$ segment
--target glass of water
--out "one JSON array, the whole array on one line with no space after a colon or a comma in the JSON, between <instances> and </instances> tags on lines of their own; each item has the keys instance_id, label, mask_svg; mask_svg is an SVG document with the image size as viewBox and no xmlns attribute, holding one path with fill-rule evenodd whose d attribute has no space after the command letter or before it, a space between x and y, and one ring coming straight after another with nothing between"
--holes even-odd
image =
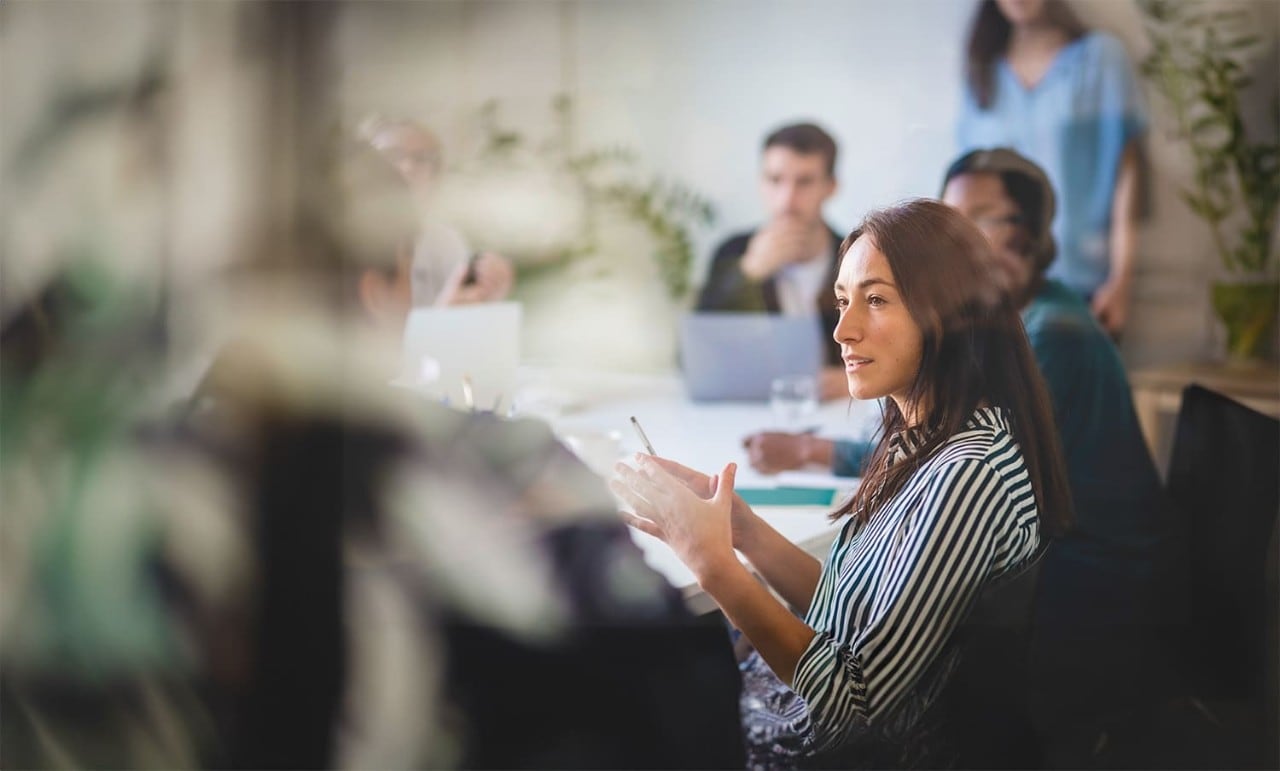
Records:
<instances>
[{"instance_id":1,"label":"glass of water","mask_svg":"<svg viewBox=\"0 0 1280 771\"><path fill-rule=\"evenodd\" d=\"M817 387L816 378L811 375L789 375L773 379L771 383L770 404L779 430L798 431L808 427L804 425L817 409Z\"/></svg>"}]
</instances>

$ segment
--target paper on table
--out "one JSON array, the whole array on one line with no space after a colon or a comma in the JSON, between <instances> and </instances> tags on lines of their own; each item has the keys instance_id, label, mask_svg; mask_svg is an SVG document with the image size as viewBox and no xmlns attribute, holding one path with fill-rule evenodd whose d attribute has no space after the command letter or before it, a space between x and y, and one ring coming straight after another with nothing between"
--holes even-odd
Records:
<instances>
[{"instance_id":1,"label":"paper on table","mask_svg":"<svg viewBox=\"0 0 1280 771\"><path fill-rule=\"evenodd\" d=\"M860 482L860 478L837 476L829 473L796 471L785 471L777 474L774 478L778 487L815 488L846 490L856 488Z\"/></svg>"},{"instance_id":2,"label":"paper on table","mask_svg":"<svg viewBox=\"0 0 1280 771\"><path fill-rule=\"evenodd\" d=\"M830 506L838 493L836 489L828 488L776 487L774 488L738 488L736 491L749 506Z\"/></svg>"}]
</instances>

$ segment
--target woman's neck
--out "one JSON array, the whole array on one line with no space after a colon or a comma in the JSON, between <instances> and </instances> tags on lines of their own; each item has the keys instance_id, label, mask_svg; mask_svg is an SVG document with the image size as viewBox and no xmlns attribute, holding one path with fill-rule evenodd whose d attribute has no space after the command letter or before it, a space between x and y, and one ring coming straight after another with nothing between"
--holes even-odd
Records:
<instances>
[{"instance_id":1,"label":"woman's neck","mask_svg":"<svg viewBox=\"0 0 1280 771\"><path fill-rule=\"evenodd\" d=\"M1066 31L1046 19L1013 26L1006 54L1011 58L1038 54L1042 55L1055 53L1069 42Z\"/></svg>"},{"instance_id":2,"label":"woman's neck","mask_svg":"<svg viewBox=\"0 0 1280 771\"><path fill-rule=\"evenodd\" d=\"M904 429L912 429L917 427L921 422L926 411L919 402L912 402L904 396L893 395L893 398L903 419Z\"/></svg>"}]
</instances>

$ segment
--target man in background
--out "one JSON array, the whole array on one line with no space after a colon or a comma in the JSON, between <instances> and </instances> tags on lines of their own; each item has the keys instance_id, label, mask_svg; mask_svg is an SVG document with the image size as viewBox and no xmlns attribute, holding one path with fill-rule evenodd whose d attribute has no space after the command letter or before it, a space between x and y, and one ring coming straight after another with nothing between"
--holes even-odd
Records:
<instances>
[{"instance_id":1,"label":"man in background","mask_svg":"<svg viewBox=\"0 0 1280 771\"><path fill-rule=\"evenodd\" d=\"M820 375L819 392L824 400L847 394L838 347L828 337L838 318L831 296L839 261L837 251L842 237L823 220L823 206L836 190L835 168L837 149L834 139L818 125L802 123L783 126L767 136L762 149L760 192L769 219L756 230L731 236L717 248L697 303L698 311L739 311L777 313L790 315L819 314L827 345L827 365Z\"/></svg>"},{"instance_id":2,"label":"man in background","mask_svg":"<svg viewBox=\"0 0 1280 771\"><path fill-rule=\"evenodd\" d=\"M361 136L392 164L408 186L422 215L422 222L413 246L412 271L412 300L414 306L449 305L503 300L511 291L514 281L514 270L509 260L493 252L473 252L463 236L454 228L430 215L432 198L443 165L440 141L430 130L414 122L371 118L360 129Z\"/></svg>"}]
</instances>

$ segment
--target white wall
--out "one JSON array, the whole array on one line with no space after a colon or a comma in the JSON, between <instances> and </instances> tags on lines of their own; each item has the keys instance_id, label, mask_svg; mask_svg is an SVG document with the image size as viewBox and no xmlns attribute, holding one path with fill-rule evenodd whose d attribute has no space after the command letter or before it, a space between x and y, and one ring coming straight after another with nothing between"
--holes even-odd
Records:
<instances>
[{"instance_id":1,"label":"white wall","mask_svg":"<svg viewBox=\"0 0 1280 771\"><path fill-rule=\"evenodd\" d=\"M474 129L465 117L483 100L497 98L508 121L537 136L548 127L547 101L559 89L572 93L578 105L577 140L583 145L615 142L635 147L653 170L679 178L707 195L719 209L717 225L698 234L699 277L710 249L720 237L757 222L756 163L761 137L772 127L797 119L812 119L828 127L840 142L839 193L827 210L837 229L850 228L867 209L912 195L934 195L941 172L954 153L952 127L960 90L961 49L973 4L956 0L577 0L474 1L356 4L345 13L343 100L353 115L372 109L420 117L440 130L449 146L464 153ZM1207 305L1207 283L1217 268L1206 229L1183 207L1176 190L1190 175L1184 147L1171 137L1163 105L1153 99L1151 154L1154 170L1151 217L1144 223L1133 317L1122 347L1132 365L1210 355L1223 337ZM1118 34L1136 58L1147 51L1139 16L1131 0L1075 0L1085 21ZM1280 26L1280 6L1265 0L1255 3L1274 39Z\"/></svg>"},{"instance_id":2,"label":"white wall","mask_svg":"<svg viewBox=\"0 0 1280 771\"><path fill-rule=\"evenodd\" d=\"M726 234L757 222L756 164L762 135L783 122L810 118L827 126L840 139L839 193L827 210L833 226L848 229L867 209L908 196L934 194L941 170L954 153L951 129L960 90L961 47L973 4L957 0L388 0L347 3L340 17L335 90L349 119L375 111L421 119L439 130L454 158L466 157L476 146L475 110L486 100L499 100L504 121L537 139L549 135L551 95L568 91L578 104L574 136L580 148L619 143L636 149L650 170L683 181L712 199L720 215L715 227L696 232L699 278L710 248ZM245 61L233 5L118 3L104 16L93 4L67 3L13 5L0 35L6 61L24 65L5 68L3 145L9 153L57 82L93 85L136 65L160 8L179 16L174 119L172 201L161 216L170 216L178 281L235 257L246 201L245 106L253 100L254 63ZM1199 357L1213 352L1223 336L1207 305L1207 285L1217 268L1206 229L1177 198L1190 170L1185 148L1171 136L1163 104L1152 100L1153 212L1143 227L1135 305L1123 352L1132 364ZM643 327L652 310L660 317L642 358L652 363L670 356L669 330L655 273L636 263L636 246L624 228L600 255L621 264L635 298L622 298L590 265L572 274L592 301L570 306L580 316L598 308L623 310L627 323ZM1086 21L1119 34L1136 58L1147 48L1132 0L1074 0ZM9 236L26 245L18 211L40 205L40 193L29 185L20 197L10 188ZM1280 3L1255 0L1270 39L1280 38ZM9 261L5 285L14 288L39 269ZM1275 49L1259 74L1276 77ZM63 179L84 189L88 177L82 172ZM127 220L121 198L114 221ZM39 245L15 251L38 255ZM573 340L589 347L603 341Z\"/></svg>"},{"instance_id":3,"label":"white wall","mask_svg":"<svg viewBox=\"0 0 1280 771\"><path fill-rule=\"evenodd\" d=\"M635 148L655 171L677 177L709 196L720 210L715 230L699 234L702 255L725 233L757 222L756 163L763 134L782 123L808 118L828 127L841 143L840 190L827 211L837 229L850 228L867 209L906 196L932 194L952 150L951 129L959 80L956 64L969 7L953 0L895 2L812 0L784 3L768 0L648 0L638 2L374 3L350 7L345 15L343 97L351 114L376 110L422 117L443 133L449 146L466 145L464 114L488 98L500 99L504 115L535 133L546 120L550 95L564 89L577 99L580 144L621 143Z\"/></svg>"}]
</instances>

